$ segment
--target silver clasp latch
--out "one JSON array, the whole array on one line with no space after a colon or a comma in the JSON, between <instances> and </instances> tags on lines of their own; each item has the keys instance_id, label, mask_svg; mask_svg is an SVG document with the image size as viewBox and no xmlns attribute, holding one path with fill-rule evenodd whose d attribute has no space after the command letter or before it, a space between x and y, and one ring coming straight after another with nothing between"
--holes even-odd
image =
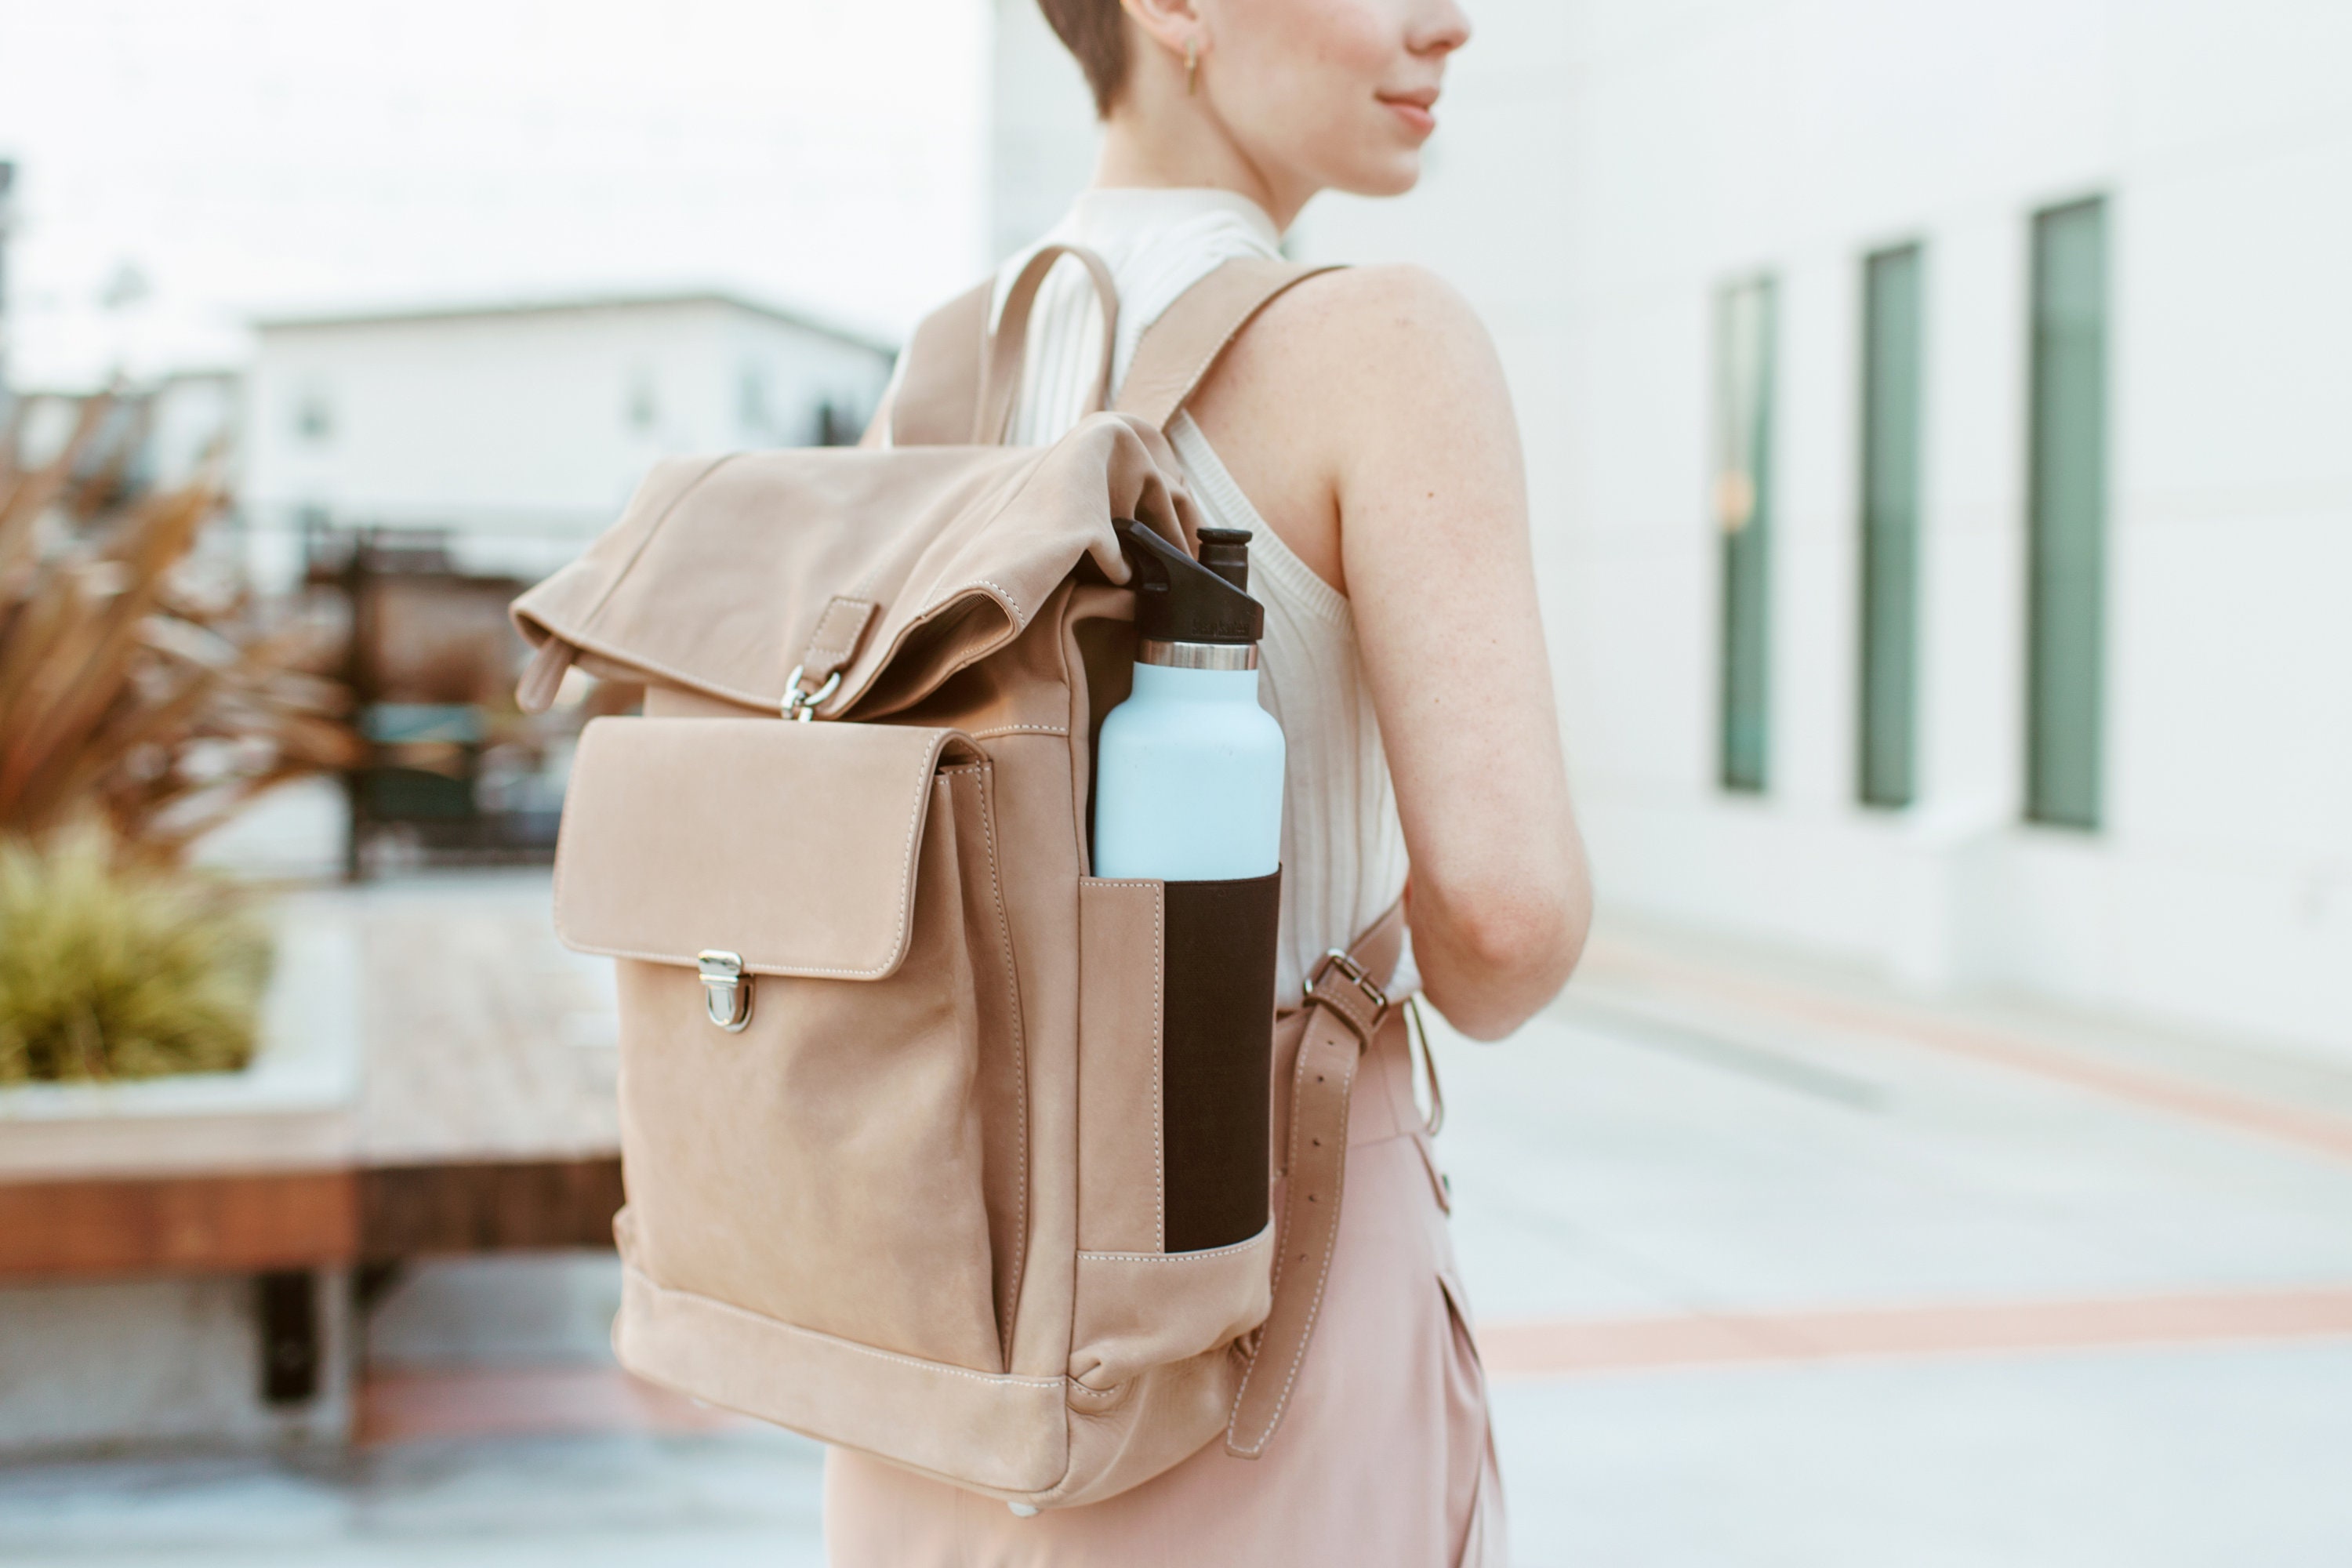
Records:
<instances>
[{"instance_id":1,"label":"silver clasp latch","mask_svg":"<svg viewBox=\"0 0 2352 1568\"><path fill-rule=\"evenodd\" d=\"M699 975L706 993L706 1013L711 1022L730 1033L739 1033L746 1027L751 1014L752 982L744 973L743 961L738 952L721 950L705 950L698 954Z\"/></svg>"},{"instance_id":2,"label":"silver clasp latch","mask_svg":"<svg viewBox=\"0 0 2352 1568\"><path fill-rule=\"evenodd\" d=\"M813 719L814 708L833 694L842 683L842 670L835 668L815 691L802 690L804 666L796 665L788 677L782 710L782 717L807 723Z\"/></svg>"}]
</instances>

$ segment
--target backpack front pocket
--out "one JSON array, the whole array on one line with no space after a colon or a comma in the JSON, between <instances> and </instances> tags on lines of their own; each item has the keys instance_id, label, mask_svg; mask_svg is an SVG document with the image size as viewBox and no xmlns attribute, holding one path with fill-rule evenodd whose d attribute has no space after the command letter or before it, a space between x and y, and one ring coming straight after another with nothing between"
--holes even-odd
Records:
<instances>
[{"instance_id":1,"label":"backpack front pocket","mask_svg":"<svg viewBox=\"0 0 2352 1568\"><path fill-rule=\"evenodd\" d=\"M951 731L743 720L635 720L592 724L576 764L564 836L597 852L559 856L558 926L570 944L619 958L622 1136L633 1266L666 1289L711 1299L768 1320L887 1352L985 1372L1002 1372L1025 1220L1020 1016L995 861L987 761Z\"/></svg>"}]
</instances>

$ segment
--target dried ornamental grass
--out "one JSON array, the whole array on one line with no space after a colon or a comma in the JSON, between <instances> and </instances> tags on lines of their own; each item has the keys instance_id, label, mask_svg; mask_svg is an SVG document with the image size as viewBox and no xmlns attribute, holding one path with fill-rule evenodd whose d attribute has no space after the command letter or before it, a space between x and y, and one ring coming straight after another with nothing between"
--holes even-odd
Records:
<instances>
[{"instance_id":1,"label":"dried ornamental grass","mask_svg":"<svg viewBox=\"0 0 2352 1568\"><path fill-rule=\"evenodd\" d=\"M269 935L247 895L226 882L127 857L103 825L82 821L50 835L37 845L23 838L0 840L0 1083L135 1079L172 1073L240 1070L255 1053L270 957Z\"/></svg>"},{"instance_id":2,"label":"dried ornamental grass","mask_svg":"<svg viewBox=\"0 0 2352 1568\"><path fill-rule=\"evenodd\" d=\"M142 496L119 480L120 455L96 451L108 426L108 401L91 399L65 449L45 465L26 466L16 431L0 440L0 830L37 836L95 807L141 853L170 858L264 789L305 773L358 765L365 750L342 719L348 694L308 671L323 662L315 629L271 623L247 594L215 573L209 582L189 559L202 531L226 502L210 479Z\"/></svg>"}]
</instances>

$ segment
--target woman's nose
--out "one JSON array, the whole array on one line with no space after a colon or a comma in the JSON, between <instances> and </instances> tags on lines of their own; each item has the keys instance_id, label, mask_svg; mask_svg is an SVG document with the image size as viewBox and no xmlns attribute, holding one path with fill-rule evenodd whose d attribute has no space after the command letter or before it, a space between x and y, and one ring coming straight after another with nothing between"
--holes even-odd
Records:
<instances>
[{"instance_id":1,"label":"woman's nose","mask_svg":"<svg viewBox=\"0 0 2352 1568\"><path fill-rule=\"evenodd\" d=\"M1444 55L1465 45L1471 37L1472 26L1468 16L1454 0L1435 0L1425 7L1408 32L1407 47L1414 55Z\"/></svg>"}]
</instances>

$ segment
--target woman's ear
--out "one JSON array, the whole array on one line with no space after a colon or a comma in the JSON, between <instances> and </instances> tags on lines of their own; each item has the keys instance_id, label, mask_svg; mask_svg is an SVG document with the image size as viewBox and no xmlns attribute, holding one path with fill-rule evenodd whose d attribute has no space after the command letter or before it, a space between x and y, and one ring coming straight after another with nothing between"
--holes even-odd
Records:
<instances>
[{"instance_id":1,"label":"woman's ear","mask_svg":"<svg viewBox=\"0 0 2352 1568\"><path fill-rule=\"evenodd\" d=\"M1196 59L1207 52L1209 42L1202 22L1192 0L1121 0L1122 9L1152 41L1179 60Z\"/></svg>"}]
</instances>

